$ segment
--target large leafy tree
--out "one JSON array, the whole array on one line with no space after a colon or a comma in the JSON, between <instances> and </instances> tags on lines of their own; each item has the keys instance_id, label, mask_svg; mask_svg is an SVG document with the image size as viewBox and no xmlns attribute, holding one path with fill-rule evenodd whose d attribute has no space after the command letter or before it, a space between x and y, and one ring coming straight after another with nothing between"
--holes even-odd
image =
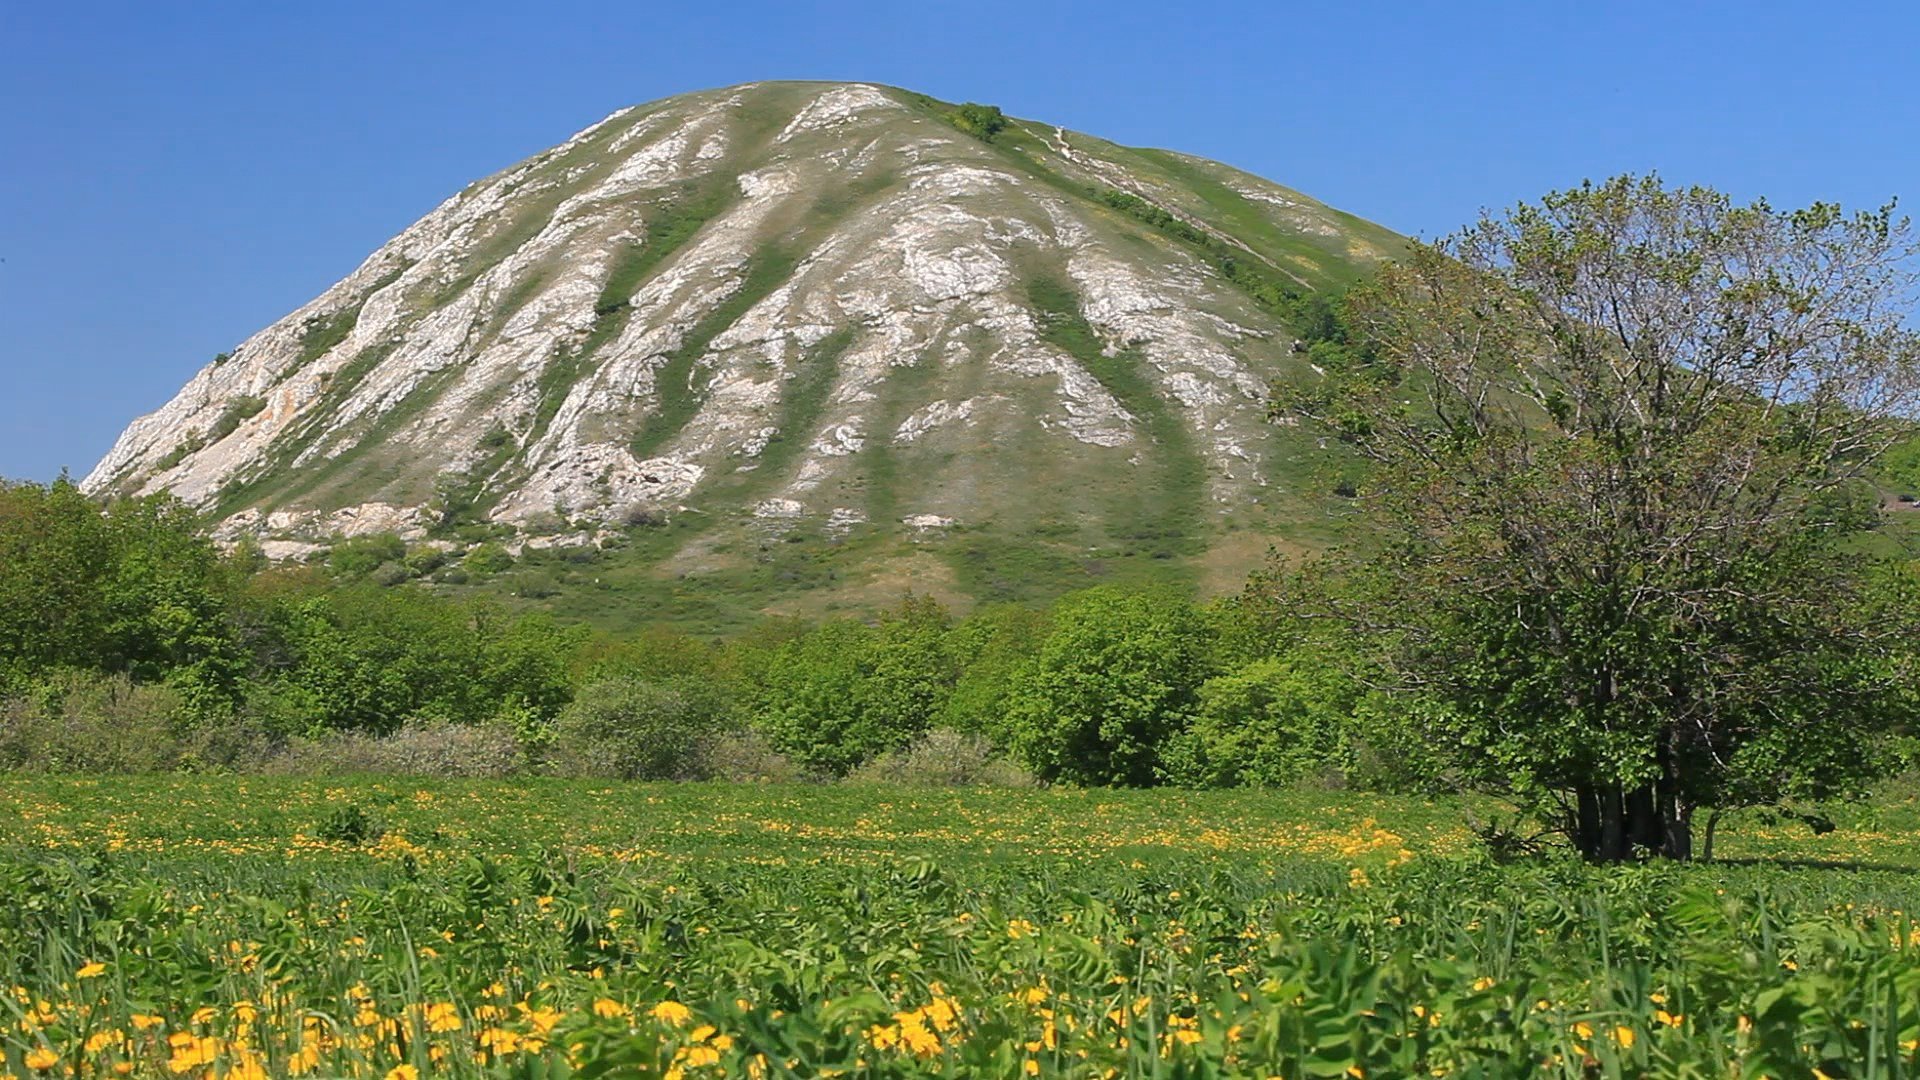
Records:
<instances>
[{"instance_id":1,"label":"large leafy tree","mask_svg":"<svg viewBox=\"0 0 1920 1080\"><path fill-rule=\"evenodd\" d=\"M143 680L174 679L195 692L230 696L238 659L225 618L226 573L212 544L198 532L191 509L166 495L122 501L101 508L64 477L49 486L0 482L0 686L56 668L84 668L126 673Z\"/></svg>"},{"instance_id":2,"label":"large leafy tree","mask_svg":"<svg viewBox=\"0 0 1920 1080\"><path fill-rule=\"evenodd\" d=\"M1162 779L1160 754L1167 739L1186 728L1198 700L1199 688L1213 672L1206 624L1191 604L1176 595L1098 588L1064 598L1054 611L1050 630L1029 662L1014 675L1005 699L1003 733L1011 751L1043 779L1090 785L1144 786Z\"/></svg>"},{"instance_id":3,"label":"large leafy tree","mask_svg":"<svg viewBox=\"0 0 1920 1080\"><path fill-rule=\"evenodd\" d=\"M1383 684L1417 696L1423 736L1467 780L1553 811L1588 857L1615 861L1645 851L1689 858L1695 809L1848 794L1885 764L1883 733L1907 719L1912 584L1904 570L1866 557L1881 512L1867 472L1909 426L1920 397L1920 349L1906 323L1915 288L1909 227L1889 210L1848 216L1827 203L1787 212L1649 178L1626 177L1556 193L1413 251L1352 298L1349 318L1368 356L1279 394L1279 412L1325 425L1374 465L1360 504L1381 528L1382 548L1339 563L1338 583L1304 608L1345 626Z\"/></svg>"}]
</instances>

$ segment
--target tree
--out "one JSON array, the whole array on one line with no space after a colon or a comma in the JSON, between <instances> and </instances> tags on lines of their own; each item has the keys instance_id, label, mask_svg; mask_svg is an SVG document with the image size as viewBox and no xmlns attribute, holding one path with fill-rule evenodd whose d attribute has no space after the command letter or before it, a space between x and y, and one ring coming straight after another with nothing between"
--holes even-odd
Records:
<instances>
[{"instance_id":1,"label":"tree","mask_svg":"<svg viewBox=\"0 0 1920 1080\"><path fill-rule=\"evenodd\" d=\"M962 130L984 141L992 142L993 138L1008 126L1008 120L997 106L968 102L961 105L950 114L952 122Z\"/></svg>"},{"instance_id":2,"label":"tree","mask_svg":"<svg viewBox=\"0 0 1920 1080\"><path fill-rule=\"evenodd\" d=\"M756 681L755 723L775 747L816 772L840 776L887 751L901 749L926 730L944 710L958 673L947 643L950 621L947 611L933 599L908 595L897 610L886 614L876 627L846 619L825 623L773 650Z\"/></svg>"},{"instance_id":3,"label":"tree","mask_svg":"<svg viewBox=\"0 0 1920 1080\"><path fill-rule=\"evenodd\" d=\"M1211 673L1206 626L1190 603L1177 597L1100 588L1064 598L1053 613L1052 627L1031 663L1016 673L1006 700L1006 734L1010 750L1043 779L1093 785L1149 785L1159 780L1160 752L1166 740L1185 727L1196 704L1199 687Z\"/></svg>"},{"instance_id":4,"label":"tree","mask_svg":"<svg viewBox=\"0 0 1920 1080\"><path fill-rule=\"evenodd\" d=\"M1349 764L1345 743L1346 728L1359 702L1358 686L1339 669L1304 651L1281 657L1266 657L1213 677L1201 685L1190 728L1172 744L1164 772L1169 781L1191 787L1283 786L1314 774L1344 769Z\"/></svg>"},{"instance_id":5,"label":"tree","mask_svg":"<svg viewBox=\"0 0 1920 1080\"><path fill-rule=\"evenodd\" d=\"M60 666L129 674L140 680L181 679L193 705L204 706L231 693L239 659L226 618L227 571L188 507L167 495L123 500L102 508L63 477L50 486L0 483L0 689Z\"/></svg>"},{"instance_id":6,"label":"tree","mask_svg":"<svg viewBox=\"0 0 1920 1080\"><path fill-rule=\"evenodd\" d=\"M1587 857L1615 861L1643 851L1690 858L1695 808L1853 793L1886 764L1881 735L1908 718L1912 575L1872 565L1861 543L1878 522L1877 497L1865 479L1879 456L1906 433L1920 397L1920 347L1904 323L1915 285L1910 227L1888 209L1847 217L1829 203L1789 212L1626 176L1549 195L1411 253L1350 298L1349 321L1367 344L1367 359L1331 369L1319 383L1280 388L1276 411L1322 423L1372 464L1360 501L1380 527L1381 550L1321 567L1330 585L1298 610L1334 620L1364 643L1381 684L1422 697L1418 723L1466 782L1521 798L1553 814Z\"/></svg>"},{"instance_id":7,"label":"tree","mask_svg":"<svg viewBox=\"0 0 1920 1080\"><path fill-rule=\"evenodd\" d=\"M708 745L727 729L725 707L711 688L691 680L649 681L626 675L588 683L555 720L553 754L569 772L622 779L683 780L702 778Z\"/></svg>"}]
</instances>

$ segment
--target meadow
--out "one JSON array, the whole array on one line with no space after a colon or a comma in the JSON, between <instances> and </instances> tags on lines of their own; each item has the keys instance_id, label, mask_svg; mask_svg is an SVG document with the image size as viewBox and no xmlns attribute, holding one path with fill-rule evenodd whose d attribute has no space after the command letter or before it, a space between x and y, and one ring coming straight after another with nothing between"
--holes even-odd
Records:
<instances>
[{"instance_id":1,"label":"meadow","mask_svg":"<svg viewBox=\"0 0 1920 1080\"><path fill-rule=\"evenodd\" d=\"M1340 792L954 791L890 787L282 779L217 776L62 778L10 776L0 794L0 1073L16 1076L672 1076L1596 1076L1898 1077L1920 1072L1919 802L1899 793L1850 809L1825 836L1751 815L1722 824L1715 863L1595 868L1545 855L1496 862L1471 827L1498 812L1491 804Z\"/></svg>"}]
</instances>

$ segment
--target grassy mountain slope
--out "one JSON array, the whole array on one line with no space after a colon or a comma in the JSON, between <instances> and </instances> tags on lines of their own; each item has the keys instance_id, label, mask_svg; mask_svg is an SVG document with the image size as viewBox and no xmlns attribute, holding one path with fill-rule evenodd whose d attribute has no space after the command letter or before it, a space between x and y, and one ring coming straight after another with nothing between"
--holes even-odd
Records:
<instances>
[{"instance_id":1,"label":"grassy mountain slope","mask_svg":"<svg viewBox=\"0 0 1920 1080\"><path fill-rule=\"evenodd\" d=\"M1044 124L867 84L763 83L687 95L619 112L550 151L470 186L393 240L337 286L204 369L164 408L135 422L86 481L95 492L173 491L213 512L227 534L254 533L297 555L332 538L386 530L462 548L485 537L531 548L520 569L490 583L600 622L722 625L768 612L816 613L888 602L907 586L962 601L1034 598L1103 580L1229 583L1273 544L1318 543L1340 511L1317 467L1321 445L1264 419L1264 389L1276 378L1312 377L1294 344L1301 298L1345 286L1395 254L1400 237L1262 179L1181 153L1128 148Z\"/></svg>"}]
</instances>

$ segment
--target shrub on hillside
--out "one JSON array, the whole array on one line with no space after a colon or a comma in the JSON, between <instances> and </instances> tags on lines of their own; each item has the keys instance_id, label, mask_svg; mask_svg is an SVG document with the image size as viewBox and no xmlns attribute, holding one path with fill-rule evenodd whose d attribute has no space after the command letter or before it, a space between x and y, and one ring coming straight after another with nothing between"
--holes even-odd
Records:
<instances>
[{"instance_id":1,"label":"shrub on hillside","mask_svg":"<svg viewBox=\"0 0 1920 1080\"><path fill-rule=\"evenodd\" d=\"M961 130L985 141L990 141L1008 126L1008 121L1000 108L996 106L970 102L961 105L950 114L951 122Z\"/></svg>"},{"instance_id":2,"label":"shrub on hillside","mask_svg":"<svg viewBox=\"0 0 1920 1080\"><path fill-rule=\"evenodd\" d=\"M383 533L345 539L335 544L328 553L327 562L330 572L343 577L359 577L371 574L385 565L399 563L407 554L406 545L398 536L390 533Z\"/></svg>"},{"instance_id":3,"label":"shrub on hillside","mask_svg":"<svg viewBox=\"0 0 1920 1080\"><path fill-rule=\"evenodd\" d=\"M649 780L699 779L707 770L708 753L714 739L726 728L724 708L717 697L691 681L651 681L622 676L589 683L556 717L550 760L556 769L566 774Z\"/></svg>"},{"instance_id":4,"label":"shrub on hillside","mask_svg":"<svg viewBox=\"0 0 1920 1080\"><path fill-rule=\"evenodd\" d=\"M942 728L929 731L905 747L880 755L848 776L850 782L925 787L1033 787L1039 782L1029 771L995 754L992 744L982 736Z\"/></svg>"},{"instance_id":5,"label":"shrub on hillside","mask_svg":"<svg viewBox=\"0 0 1920 1080\"><path fill-rule=\"evenodd\" d=\"M482 575L496 574L512 568L516 561L513 555L501 544L490 541L479 544L470 550L463 561L463 565L469 572Z\"/></svg>"}]
</instances>

